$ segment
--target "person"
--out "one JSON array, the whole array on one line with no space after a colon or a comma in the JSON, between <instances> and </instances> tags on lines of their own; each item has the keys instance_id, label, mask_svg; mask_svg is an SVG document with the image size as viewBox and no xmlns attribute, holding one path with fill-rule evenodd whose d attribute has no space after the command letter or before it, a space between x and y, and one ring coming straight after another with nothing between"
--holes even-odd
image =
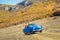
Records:
<instances>
[{"instance_id":1,"label":"person","mask_svg":"<svg viewBox=\"0 0 60 40\"><path fill-rule=\"evenodd\" d=\"M26 29L28 25L25 25L25 27Z\"/></svg>"}]
</instances>

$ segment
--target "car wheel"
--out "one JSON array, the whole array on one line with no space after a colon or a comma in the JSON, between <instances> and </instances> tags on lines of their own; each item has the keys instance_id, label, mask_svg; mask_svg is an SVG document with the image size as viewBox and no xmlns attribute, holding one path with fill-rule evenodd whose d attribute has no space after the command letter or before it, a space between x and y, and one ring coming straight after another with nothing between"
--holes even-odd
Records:
<instances>
[{"instance_id":1,"label":"car wheel","mask_svg":"<svg viewBox=\"0 0 60 40\"><path fill-rule=\"evenodd\" d=\"M39 31L42 32L42 30Z\"/></svg>"}]
</instances>

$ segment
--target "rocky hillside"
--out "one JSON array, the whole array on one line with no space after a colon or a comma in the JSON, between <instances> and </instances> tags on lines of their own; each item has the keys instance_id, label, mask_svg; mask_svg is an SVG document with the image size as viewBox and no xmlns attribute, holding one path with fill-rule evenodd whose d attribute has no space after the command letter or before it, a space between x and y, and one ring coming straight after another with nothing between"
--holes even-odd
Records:
<instances>
[{"instance_id":1,"label":"rocky hillside","mask_svg":"<svg viewBox=\"0 0 60 40\"><path fill-rule=\"evenodd\" d=\"M11 25L15 25L20 23L25 23L26 21L27 23L31 21L37 20L43 18L49 17L53 15L53 14L56 10L60 10L58 5L58 7L56 7L56 2L55 1L43 1L43 2L40 1L40 2L37 1L36 3L35 1L31 1L34 2L34 3L23 8L20 7L20 5L23 5L21 4L19 5L19 3L16 5L15 6L8 6L8 8L4 7L5 10L0 10L0 26L2 28L2 27L6 27ZM9 11L5 11L5 10L9 10ZM30 2L27 2L29 4ZM26 2L23 2L26 3ZM12 10L14 10L12 11ZM25 5L25 4L24 4ZM27 4L26 4L27 5ZM13 9L12 9L13 8ZM21 9L20 9L21 8Z\"/></svg>"},{"instance_id":2,"label":"rocky hillside","mask_svg":"<svg viewBox=\"0 0 60 40\"><path fill-rule=\"evenodd\" d=\"M12 5L0 4L0 10L11 11L16 11L20 9L22 9L28 6L30 6L36 3L41 2L49 2L53 0L51 0L25 0L21 2L16 4L17 5ZM57 3L59 3L60 1L54 0L53 1Z\"/></svg>"}]
</instances>

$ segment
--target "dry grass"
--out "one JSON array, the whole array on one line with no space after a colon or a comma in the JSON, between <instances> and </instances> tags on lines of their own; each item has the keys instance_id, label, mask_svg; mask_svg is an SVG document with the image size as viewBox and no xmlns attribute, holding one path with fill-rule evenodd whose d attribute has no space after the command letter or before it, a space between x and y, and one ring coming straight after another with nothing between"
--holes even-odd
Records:
<instances>
[{"instance_id":1,"label":"dry grass","mask_svg":"<svg viewBox=\"0 0 60 40\"><path fill-rule=\"evenodd\" d=\"M40 25L43 25L44 28L48 28L49 29L44 29L42 33L39 32L35 34L29 35L24 35L23 31L22 31L25 25L25 23L17 25L11 26L6 28L0 29L0 40L60 40L60 32L51 32L49 31L52 29L54 30L52 31L56 31L54 29L56 26L57 28L55 29L59 28L60 30L59 26L60 28L60 24L58 23L60 23L59 19L60 21L60 17L56 17L56 19L50 18L48 19L50 20L44 19L39 19L41 20L32 21ZM53 24L49 24L53 22L54 22ZM47 22L44 21L47 20ZM57 23L58 25L56 25ZM53 28L51 27L55 27ZM54 25L54 23L55 23L55 24ZM49 25L51 26L48 26ZM54 26L52 26L52 25L53 25Z\"/></svg>"},{"instance_id":2,"label":"dry grass","mask_svg":"<svg viewBox=\"0 0 60 40\"><path fill-rule=\"evenodd\" d=\"M40 2L36 3L23 9L20 11L21 10L14 12L16 11L12 12L4 11L0 11L0 16L1 14L0 19L0 27L3 27L8 26L14 24L15 25L19 23L22 23L27 22L27 23L31 21L33 21L39 19L48 17L52 15L53 11L52 11L56 4L56 3L52 1L50 2L42 2L44 3Z\"/></svg>"}]
</instances>

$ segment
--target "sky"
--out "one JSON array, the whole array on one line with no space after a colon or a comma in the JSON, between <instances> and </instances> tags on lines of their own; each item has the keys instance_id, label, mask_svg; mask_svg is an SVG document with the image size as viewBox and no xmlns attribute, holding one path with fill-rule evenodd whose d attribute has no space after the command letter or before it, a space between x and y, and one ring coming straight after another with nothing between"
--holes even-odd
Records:
<instances>
[{"instance_id":1,"label":"sky","mask_svg":"<svg viewBox=\"0 0 60 40\"><path fill-rule=\"evenodd\" d=\"M0 0L0 4L4 4L15 5L18 3L24 1L22 0Z\"/></svg>"}]
</instances>

